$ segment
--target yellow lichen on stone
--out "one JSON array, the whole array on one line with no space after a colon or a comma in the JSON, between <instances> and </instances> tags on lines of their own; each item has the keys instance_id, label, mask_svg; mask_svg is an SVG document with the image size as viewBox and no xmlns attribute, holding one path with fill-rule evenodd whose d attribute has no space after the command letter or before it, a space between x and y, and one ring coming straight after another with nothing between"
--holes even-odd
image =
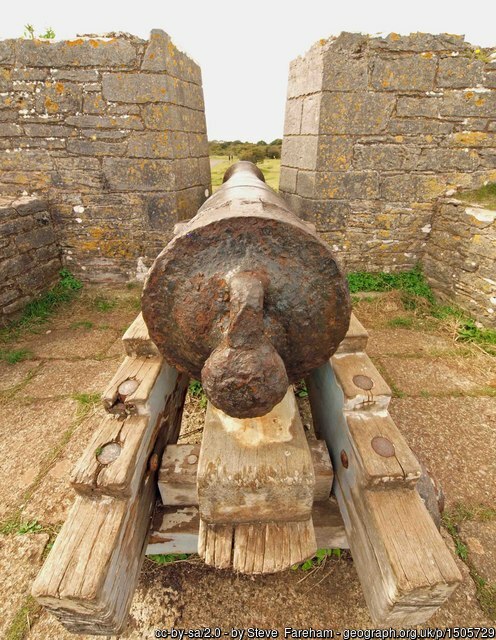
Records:
<instances>
[{"instance_id":1,"label":"yellow lichen on stone","mask_svg":"<svg viewBox=\"0 0 496 640\"><path fill-rule=\"evenodd\" d=\"M57 113L59 110L59 105L50 98L50 97L46 96L44 102L46 111L50 113Z\"/></svg>"},{"instance_id":2,"label":"yellow lichen on stone","mask_svg":"<svg viewBox=\"0 0 496 640\"><path fill-rule=\"evenodd\" d=\"M455 142L461 144L465 146L477 146L483 141L487 139L488 135L487 133L478 131L471 131L469 132L458 132L454 133L453 138Z\"/></svg>"}]
</instances>

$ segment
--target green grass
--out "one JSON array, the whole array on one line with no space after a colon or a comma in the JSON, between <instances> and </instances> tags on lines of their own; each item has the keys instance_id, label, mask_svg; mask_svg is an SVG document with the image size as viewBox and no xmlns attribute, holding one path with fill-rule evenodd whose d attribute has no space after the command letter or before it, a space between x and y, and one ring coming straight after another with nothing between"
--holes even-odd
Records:
<instances>
[{"instance_id":1,"label":"green grass","mask_svg":"<svg viewBox=\"0 0 496 640\"><path fill-rule=\"evenodd\" d=\"M362 292L385 292L395 290L400 290L403 307L409 311L416 311L421 317L442 320L452 319L456 321L456 327L457 341L476 344L491 355L496 355L496 330L482 327L464 311L456 307L438 304L431 289L423 275L419 266L410 271L397 273L381 273L355 272L347 275L351 294ZM416 319L408 317L398 317L390 320L387 324L392 327L399 326L412 327Z\"/></svg>"},{"instance_id":2,"label":"green grass","mask_svg":"<svg viewBox=\"0 0 496 640\"><path fill-rule=\"evenodd\" d=\"M429 302L434 303L434 297L432 292L422 273L421 269L418 266L410 271L395 273L387 273L381 272L377 273L361 272L356 272L348 274L348 280L349 288L351 293L364 292L382 292L394 290L400 290L409 297L413 296L425 298Z\"/></svg>"},{"instance_id":3,"label":"green grass","mask_svg":"<svg viewBox=\"0 0 496 640\"><path fill-rule=\"evenodd\" d=\"M78 321L71 324L70 328L75 330L80 329L84 329L88 330L93 328L94 324L93 322L89 321L81 320L83 321Z\"/></svg>"},{"instance_id":4,"label":"green grass","mask_svg":"<svg viewBox=\"0 0 496 640\"><path fill-rule=\"evenodd\" d=\"M86 415L95 405L99 403L101 399L101 395L98 393L77 393L72 395L72 399L78 403L78 415L81 416Z\"/></svg>"},{"instance_id":5,"label":"green grass","mask_svg":"<svg viewBox=\"0 0 496 640\"><path fill-rule=\"evenodd\" d=\"M66 269L62 269L59 273L61 278L56 285L26 306L20 318L4 328L0 330L0 343L6 343L17 338L25 331L35 330L40 325L46 322L58 309L62 305L71 301L82 287L82 283L78 280Z\"/></svg>"},{"instance_id":6,"label":"green grass","mask_svg":"<svg viewBox=\"0 0 496 640\"><path fill-rule=\"evenodd\" d=\"M388 326L393 327L398 327L411 328L414 323L414 319L411 317L400 316L393 318L388 321Z\"/></svg>"},{"instance_id":7,"label":"green grass","mask_svg":"<svg viewBox=\"0 0 496 640\"><path fill-rule=\"evenodd\" d=\"M154 554L146 556L148 559L160 565L168 564L173 563L178 561L187 560L191 554Z\"/></svg>"},{"instance_id":8,"label":"green grass","mask_svg":"<svg viewBox=\"0 0 496 640\"><path fill-rule=\"evenodd\" d=\"M104 313L108 312L114 309L117 305L117 301L109 298L105 296L100 295L93 299L92 304L93 308L98 311Z\"/></svg>"},{"instance_id":9,"label":"green grass","mask_svg":"<svg viewBox=\"0 0 496 640\"><path fill-rule=\"evenodd\" d=\"M475 203L490 209L496 209L496 182L492 182L477 189L464 191L456 194L456 197L469 203Z\"/></svg>"},{"instance_id":10,"label":"green grass","mask_svg":"<svg viewBox=\"0 0 496 640\"><path fill-rule=\"evenodd\" d=\"M334 557L340 559L342 555L342 550L338 548L327 549L323 548L322 549L318 549L314 556L302 563L291 566L293 570L309 571L309 570L317 568L323 564L328 557Z\"/></svg>"},{"instance_id":11,"label":"green grass","mask_svg":"<svg viewBox=\"0 0 496 640\"><path fill-rule=\"evenodd\" d=\"M211 169L212 183L212 189L214 193L220 186L225 172L229 166L239 160L237 157L230 161L227 156L212 156L210 160L217 161ZM265 179L268 185L278 191L280 170L280 159L266 159L262 162L256 165L263 171Z\"/></svg>"},{"instance_id":12,"label":"green grass","mask_svg":"<svg viewBox=\"0 0 496 640\"><path fill-rule=\"evenodd\" d=\"M467 566L471 577L474 582L476 589L476 596L481 608L491 620L496 620L496 584L492 584L480 575L470 558L469 554L469 550L460 535L459 527L464 521L471 520L476 520L480 522L496 519L496 509L480 505L469 507L459 504L452 509L443 513L443 523L453 540L455 545L455 552Z\"/></svg>"},{"instance_id":13,"label":"green grass","mask_svg":"<svg viewBox=\"0 0 496 640\"><path fill-rule=\"evenodd\" d=\"M28 358L33 354L28 350L24 349L12 350L8 350L0 349L0 360L6 362L10 364L15 364Z\"/></svg>"},{"instance_id":14,"label":"green grass","mask_svg":"<svg viewBox=\"0 0 496 640\"><path fill-rule=\"evenodd\" d=\"M205 409L207 405L207 398L203 389L201 382L195 380L191 380L189 384L188 391L191 396L199 399L200 407Z\"/></svg>"},{"instance_id":15,"label":"green grass","mask_svg":"<svg viewBox=\"0 0 496 640\"><path fill-rule=\"evenodd\" d=\"M38 617L42 611L41 607L32 596L29 595L26 599L21 607L17 611L12 621L5 632L4 640L24 640L27 636L33 623Z\"/></svg>"}]
</instances>

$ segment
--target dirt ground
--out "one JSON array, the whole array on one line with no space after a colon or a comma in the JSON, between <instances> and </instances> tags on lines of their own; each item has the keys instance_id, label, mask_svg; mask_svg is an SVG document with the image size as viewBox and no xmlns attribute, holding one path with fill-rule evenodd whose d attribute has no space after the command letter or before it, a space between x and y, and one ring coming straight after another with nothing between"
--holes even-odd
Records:
<instances>
[{"instance_id":1,"label":"dirt ground","mask_svg":"<svg viewBox=\"0 0 496 640\"><path fill-rule=\"evenodd\" d=\"M63 639L74 637L29 598L30 585L74 498L67 484L68 472L81 454L103 415L97 397L114 373L123 355L119 338L139 311L139 291L135 289L109 289L87 287L78 299L34 333L25 333L11 348L28 350L28 358L14 365L0 361L0 517L2 523L0 537L0 637L10 640ZM395 393L389 410L414 452L437 477L446 492L447 526L442 532L464 576L463 584L429 622L428 627L494 626L496 585L495 552L496 524L496 361L478 349L455 342L447 329L422 320L403 309L396 293L362 299L355 307L356 314L370 332L368 352ZM253 578L207 568L197 559L162 566L146 559L131 610L129 626L121 638L138 639L153 638L155 628L194 628L218 626L226 630L254 626L266 628L373 628L349 553L338 559L327 559L325 565L311 572L293 571ZM184 413L190 440L199 441L203 414L198 399L189 397ZM398 325L397 317L406 318L407 327Z\"/></svg>"}]
</instances>

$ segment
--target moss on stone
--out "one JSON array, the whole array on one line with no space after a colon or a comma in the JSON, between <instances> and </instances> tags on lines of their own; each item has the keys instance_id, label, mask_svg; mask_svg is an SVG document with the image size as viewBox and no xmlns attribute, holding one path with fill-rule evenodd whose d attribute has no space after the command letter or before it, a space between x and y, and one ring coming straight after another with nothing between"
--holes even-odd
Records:
<instances>
[{"instance_id":1,"label":"moss on stone","mask_svg":"<svg viewBox=\"0 0 496 640\"><path fill-rule=\"evenodd\" d=\"M496 182L491 182L477 189L465 191L457 194L457 197L464 201L480 205L496 211Z\"/></svg>"}]
</instances>

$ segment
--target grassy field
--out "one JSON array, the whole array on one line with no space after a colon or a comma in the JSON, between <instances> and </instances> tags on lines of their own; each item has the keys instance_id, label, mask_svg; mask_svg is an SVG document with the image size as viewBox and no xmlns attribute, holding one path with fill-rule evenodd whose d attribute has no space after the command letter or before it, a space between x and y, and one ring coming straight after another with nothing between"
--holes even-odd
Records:
<instances>
[{"instance_id":1,"label":"grassy field","mask_svg":"<svg viewBox=\"0 0 496 640\"><path fill-rule=\"evenodd\" d=\"M238 161L238 157L230 161L227 156L210 156L211 165L212 187L214 193L222 183L222 179L227 168L233 163ZM267 159L257 165L263 172L267 183L267 184L276 190L278 190L280 170L280 159Z\"/></svg>"}]
</instances>

